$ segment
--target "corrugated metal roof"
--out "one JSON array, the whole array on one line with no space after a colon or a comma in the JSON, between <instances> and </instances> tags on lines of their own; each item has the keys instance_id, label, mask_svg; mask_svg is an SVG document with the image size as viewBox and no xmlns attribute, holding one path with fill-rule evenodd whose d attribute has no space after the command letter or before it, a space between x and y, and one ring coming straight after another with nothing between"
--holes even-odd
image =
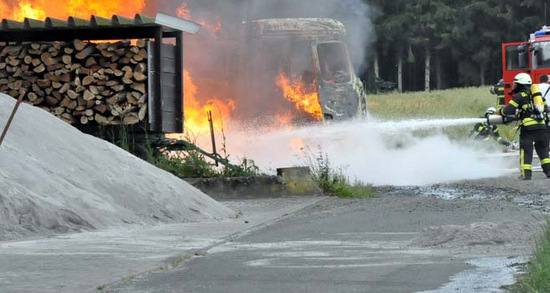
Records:
<instances>
[{"instance_id":1,"label":"corrugated metal roof","mask_svg":"<svg viewBox=\"0 0 550 293\"><path fill-rule=\"evenodd\" d=\"M133 20L132 19L117 15L113 15L111 19L101 17L92 15L89 20L78 18L73 16L69 16L66 21L49 17L48 17L43 21L29 18L25 18L23 22L7 19L3 19L0 31L5 30L19 30L42 29L69 28L84 27L127 26L159 25L155 23L155 18L146 16L141 14L136 14Z\"/></svg>"},{"instance_id":2,"label":"corrugated metal roof","mask_svg":"<svg viewBox=\"0 0 550 293\"><path fill-rule=\"evenodd\" d=\"M200 29L200 25L194 22L161 13L157 13L156 17L152 17L137 13L133 19L118 15L113 15L110 19L94 15L87 19L70 16L65 20L48 17L44 21L29 18L25 18L23 22L7 19L3 19L0 26L0 41L48 41L78 39L104 39L127 38L146 38L157 37L159 30L164 37L173 36L178 33L184 32L194 34Z\"/></svg>"},{"instance_id":3,"label":"corrugated metal roof","mask_svg":"<svg viewBox=\"0 0 550 293\"><path fill-rule=\"evenodd\" d=\"M184 31L191 33L196 33L200 25L193 22L164 14L158 13L156 18L137 13L133 19L117 15L113 15L110 19L98 16L92 15L89 20L78 18L70 15L66 20L62 20L48 17L43 21L29 18L25 18L23 22L7 19L3 19L0 31L19 30L55 29L82 28L90 28L127 27L156 26L164 26L169 29ZM172 19L174 23L186 24L178 27L167 25L166 19ZM156 21L162 19L162 24Z\"/></svg>"}]
</instances>

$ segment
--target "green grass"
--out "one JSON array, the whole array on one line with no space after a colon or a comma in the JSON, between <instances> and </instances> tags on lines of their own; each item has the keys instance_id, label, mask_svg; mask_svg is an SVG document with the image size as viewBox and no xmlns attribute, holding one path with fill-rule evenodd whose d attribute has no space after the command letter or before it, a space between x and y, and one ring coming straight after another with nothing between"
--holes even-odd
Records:
<instances>
[{"instance_id":1,"label":"green grass","mask_svg":"<svg viewBox=\"0 0 550 293\"><path fill-rule=\"evenodd\" d=\"M514 293L543 293L550 292L550 219L547 220L541 237L537 243L536 249L526 267L526 272L520 276L518 281L515 285L508 289L509 292Z\"/></svg>"},{"instance_id":2,"label":"green grass","mask_svg":"<svg viewBox=\"0 0 550 293\"><path fill-rule=\"evenodd\" d=\"M351 183L348 177L344 173L343 168L334 168L332 167L327 155L320 150L317 156L312 155L308 150L304 150L306 161L309 166L313 180L318 187L322 190L324 194L331 196L336 196L342 198L370 198L375 196L375 193L371 185L368 185L358 181Z\"/></svg>"},{"instance_id":3,"label":"green grass","mask_svg":"<svg viewBox=\"0 0 550 293\"><path fill-rule=\"evenodd\" d=\"M382 120L430 119L439 118L475 118L483 116L488 107L496 107L497 100L495 95L490 94L488 85L483 87L474 87L433 91L429 92L394 93L374 95L369 95L367 105L370 114L375 118ZM459 140L463 140L467 139L473 125L466 125L462 126L447 127L441 131L452 139ZM499 125L501 136L509 140L514 138L516 124L509 125ZM423 136L431 134L419 132L419 135ZM515 138L517 141L517 134Z\"/></svg>"},{"instance_id":4,"label":"green grass","mask_svg":"<svg viewBox=\"0 0 550 293\"><path fill-rule=\"evenodd\" d=\"M164 153L148 156L148 162L159 168L169 172L180 178L199 178L252 177L258 176L260 172L254 161L246 158L242 159L241 164L230 166L226 166L222 165L218 167L213 164L212 160L208 159L200 153L194 150L184 152Z\"/></svg>"}]
</instances>

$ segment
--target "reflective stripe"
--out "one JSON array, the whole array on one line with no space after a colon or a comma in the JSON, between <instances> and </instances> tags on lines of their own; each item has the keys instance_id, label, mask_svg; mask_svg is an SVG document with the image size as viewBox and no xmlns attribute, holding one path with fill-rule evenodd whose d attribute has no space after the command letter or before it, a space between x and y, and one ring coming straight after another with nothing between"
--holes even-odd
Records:
<instances>
[{"instance_id":1,"label":"reflective stripe","mask_svg":"<svg viewBox=\"0 0 550 293\"><path fill-rule=\"evenodd\" d=\"M524 179L525 177L525 169L523 168L524 164L524 150L522 149L520 149L520 169L521 175Z\"/></svg>"},{"instance_id":2,"label":"reflective stripe","mask_svg":"<svg viewBox=\"0 0 550 293\"><path fill-rule=\"evenodd\" d=\"M529 117L522 120L522 125L525 126L540 125L544 125L546 124L544 120L542 121L538 121L534 119Z\"/></svg>"},{"instance_id":3,"label":"reflective stripe","mask_svg":"<svg viewBox=\"0 0 550 293\"><path fill-rule=\"evenodd\" d=\"M511 105L515 107L516 108L518 108L519 104L513 100L512 100L508 103Z\"/></svg>"},{"instance_id":4,"label":"reflective stripe","mask_svg":"<svg viewBox=\"0 0 550 293\"><path fill-rule=\"evenodd\" d=\"M530 164L523 164L522 166L521 164L521 169L524 170L532 170L532 165Z\"/></svg>"},{"instance_id":5,"label":"reflective stripe","mask_svg":"<svg viewBox=\"0 0 550 293\"><path fill-rule=\"evenodd\" d=\"M550 158L546 158L541 161L541 165L550 164Z\"/></svg>"}]
</instances>

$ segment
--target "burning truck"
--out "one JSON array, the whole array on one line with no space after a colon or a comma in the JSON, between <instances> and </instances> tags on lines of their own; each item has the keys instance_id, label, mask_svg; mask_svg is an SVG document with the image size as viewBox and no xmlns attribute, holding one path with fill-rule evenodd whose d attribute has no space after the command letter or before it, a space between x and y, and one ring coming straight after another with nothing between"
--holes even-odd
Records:
<instances>
[{"instance_id":1,"label":"burning truck","mask_svg":"<svg viewBox=\"0 0 550 293\"><path fill-rule=\"evenodd\" d=\"M262 88L269 89L268 83L273 79L277 80L276 84L286 99L294 102L297 109L303 110L314 120L344 120L366 116L366 96L363 84L353 71L344 38L346 33L344 25L337 20L325 18L283 18L281 19L264 19L252 21L248 29L247 42L243 43L243 49L252 59L269 60L268 62L252 62L253 66L247 70L246 80L257 80L262 84ZM245 96L251 96L250 91Z\"/></svg>"},{"instance_id":2,"label":"burning truck","mask_svg":"<svg viewBox=\"0 0 550 293\"><path fill-rule=\"evenodd\" d=\"M346 29L340 21L328 18L271 18L251 20L244 20L238 23L233 19L224 23L213 21L208 22L195 19L187 11L177 15L183 18L190 19L202 24L204 31L185 44L186 59L185 66L193 80L186 80L185 106L186 120L196 115L188 105L196 100L229 110L221 111L224 119L242 122L249 125L269 127L347 120L357 118L366 117L366 95L362 81L354 74L345 40Z\"/></svg>"}]
</instances>

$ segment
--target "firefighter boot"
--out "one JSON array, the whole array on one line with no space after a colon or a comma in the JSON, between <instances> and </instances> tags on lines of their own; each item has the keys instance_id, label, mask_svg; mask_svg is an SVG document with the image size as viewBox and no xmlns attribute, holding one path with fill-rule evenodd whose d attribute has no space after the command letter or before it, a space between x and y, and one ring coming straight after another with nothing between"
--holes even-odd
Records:
<instances>
[{"instance_id":1,"label":"firefighter boot","mask_svg":"<svg viewBox=\"0 0 550 293\"><path fill-rule=\"evenodd\" d=\"M545 163L547 164L543 164L542 167L543 171L547 177L548 178L550 178L550 163ZM548 160L547 158L546 160Z\"/></svg>"},{"instance_id":2,"label":"firefighter boot","mask_svg":"<svg viewBox=\"0 0 550 293\"><path fill-rule=\"evenodd\" d=\"M531 180L532 178L532 170L524 170L522 175L524 175L520 178L523 180Z\"/></svg>"}]
</instances>

